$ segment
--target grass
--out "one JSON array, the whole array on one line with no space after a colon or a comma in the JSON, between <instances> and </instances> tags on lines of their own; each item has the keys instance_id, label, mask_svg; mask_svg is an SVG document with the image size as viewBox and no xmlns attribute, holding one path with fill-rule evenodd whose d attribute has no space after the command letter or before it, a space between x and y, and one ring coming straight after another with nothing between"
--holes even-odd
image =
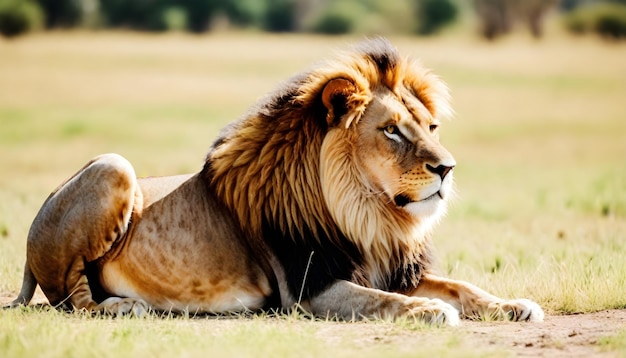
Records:
<instances>
[{"instance_id":1,"label":"grass","mask_svg":"<svg viewBox=\"0 0 626 358\"><path fill-rule=\"evenodd\" d=\"M268 316L264 314L231 318L202 318L149 316L144 319L100 317L93 317L79 313L69 314L45 308L30 307L28 308L5 311L0 319L0 352L7 357L29 357L39 355L47 357L127 357L148 356L161 357L184 356L192 357L209 355L220 357L288 357L292 356L309 357L327 356L330 350L337 357L379 357L383 356L406 357L421 357L438 356L452 352L462 353L461 344L454 336L435 338L436 328L410 322L402 322L397 325L381 322L346 323L331 321L312 320L295 315ZM433 336L440 344L420 348L418 352L411 347L397 344L392 336L420 335ZM489 356L497 354L495 350L484 349L478 354L468 356ZM59 344L60 337L73 344Z\"/></svg>"},{"instance_id":2,"label":"grass","mask_svg":"<svg viewBox=\"0 0 626 358\"><path fill-rule=\"evenodd\" d=\"M604 337L598 342L601 350L606 351L612 351L619 350L622 354L626 353L626 330L623 329L615 334L610 336Z\"/></svg>"},{"instance_id":3,"label":"grass","mask_svg":"<svg viewBox=\"0 0 626 358\"><path fill-rule=\"evenodd\" d=\"M447 81L453 92L456 118L442 127L442 140L459 162L455 174L459 196L435 234L441 271L453 278L469 280L500 296L533 298L552 314L593 311L626 307L626 265L623 242L626 229L626 124L622 102L626 96L626 48L587 39L549 39L538 43L514 38L490 45L463 38L428 39L392 38L403 52L418 57ZM353 38L300 36L222 35L218 36L144 35L120 33L55 33L28 37L0 43L0 295L15 296L20 288L27 230L47 194L91 157L104 152L118 152L132 161L139 175L168 175L198 170L217 131L281 81L351 43ZM3 356L68 356L197 356L210 351L219 356L319 356L331 349L339 356L388 356L494 354L499 352L459 345L451 328L433 336L431 328L370 322L356 326L283 317L259 317L224 320L148 318L144 320L93 318L35 309L3 311L0 315L0 351ZM402 342L404 337L416 334L436 341L417 350ZM624 347L623 334L609 338L607 349ZM60 337L73 344L58 344Z\"/></svg>"}]
</instances>

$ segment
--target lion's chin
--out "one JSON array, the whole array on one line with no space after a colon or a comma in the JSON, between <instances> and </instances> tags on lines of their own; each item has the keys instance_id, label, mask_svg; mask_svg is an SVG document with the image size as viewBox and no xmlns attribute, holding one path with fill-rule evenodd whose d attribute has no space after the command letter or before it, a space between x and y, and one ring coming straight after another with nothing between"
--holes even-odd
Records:
<instances>
[{"instance_id":1,"label":"lion's chin","mask_svg":"<svg viewBox=\"0 0 626 358\"><path fill-rule=\"evenodd\" d=\"M432 217L436 217L440 215L445 211L446 203L439 193L436 193L426 198L418 201L409 202L400 207L413 216L424 219Z\"/></svg>"}]
</instances>

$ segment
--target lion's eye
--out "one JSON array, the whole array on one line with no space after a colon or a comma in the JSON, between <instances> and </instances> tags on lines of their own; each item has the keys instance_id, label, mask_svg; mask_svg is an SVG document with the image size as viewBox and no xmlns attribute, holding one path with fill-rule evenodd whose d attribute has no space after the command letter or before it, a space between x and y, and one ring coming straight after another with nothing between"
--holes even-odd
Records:
<instances>
[{"instance_id":1,"label":"lion's eye","mask_svg":"<svg viewBox=\"0 0 626 358\"><path fill-rule=\"evenodd\" d=\"M397 126L393 125L388 125L383 128L383 133L384 133L386 137L399 143L403 142L402 141L401 133Z\"/></svg>"},{"instance_id":2,"label":"lion's eye","mask_svg":"<svg viewBox=\"0 0 626 358\"><path fill-rule=\"evenodd\" d=\"M389 134L398 134L399 130L397 127L398 126L390 125L389 125L384 128L384 130Z\"/></svg>"},{"instance_id":3,"label":"lion's eye","mask_svg":"<svg viewBox=\"0 0 626 358\"><path fill-rule=\"evenodd\" d=\"M429 124L429 129L431 133L434 133L439 127L439 125L437 124L431 124L430 126Z\"/></svg>"}]
</instances>

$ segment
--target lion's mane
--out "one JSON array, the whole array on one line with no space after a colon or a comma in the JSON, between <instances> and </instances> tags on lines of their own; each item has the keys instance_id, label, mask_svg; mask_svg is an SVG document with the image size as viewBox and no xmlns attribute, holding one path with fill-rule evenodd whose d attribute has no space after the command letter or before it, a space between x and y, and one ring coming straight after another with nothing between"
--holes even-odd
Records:
<instances>
[{"instance_id":1,"label":"lion's mane","mask_svg":"<svg viewBox=\"0 0 626 358\"><path fill-rule=\"evenodd\" d=\"M359 183L356 165L349 154L351 137L359 132L349 130L358 124L379 85L393 88L404 85L435 117L444 117L450 114L447 88L438 78L412 59L401 57L393 46L384 39L367 40L352 51L340 55L335 59L294 77L261 101L240 119L223 130L208 154L202 173L208 186L222 204L231 212L251 246L261 256L273 256L283 266L289 291L293 297L311 298L335 280L344 278L365 286L404 293L417 286L421 275L431 267L429 224L398 209L387 199L370 193ZM342 78L354 84L354 90L332 98L332 111L323 104L322 93L329 81ZM348 134L326 149L326 158L320 157L325 137L330 128L341 124ZM327 202L323 190L335 190L333 202ZM321 176L322 164L327 173Z\"/></svg>"}]
</instances>

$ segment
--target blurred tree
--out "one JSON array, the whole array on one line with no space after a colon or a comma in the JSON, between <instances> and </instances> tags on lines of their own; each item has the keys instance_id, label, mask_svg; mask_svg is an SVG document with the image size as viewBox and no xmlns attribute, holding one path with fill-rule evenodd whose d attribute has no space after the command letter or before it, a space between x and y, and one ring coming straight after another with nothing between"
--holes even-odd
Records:
<instances>
[{"instance_id":1,"label":"blurred tree","mask_svg":"<svg viewBox=\"0 0 626 358\"><path fill-rule=\"evenodd\" d=\"M513 28L514 22L518 20L527 24L533 36L538 38L543 35L543 21L547 12L553 8L559 0L475 0L474 4L481 23L481 34L486 38L490 40L494 39L499 36L510 32Z\"/></svg>"},{"instance_id":2,"label":"blurred tree","mask_svg":"<svg viewBox=\"0 0 626 358\"><path fill-rule=\"evenodd\" d=\"M183 8L176 6L172 6L166 8L163 12L163 21L166 31L182 31L187 30L188 26L188 21L187 12Z\"/></svg>"},{"instance_id":3,"label":"blurred tree","mask_svg":"<svg viewBox=\"0 0 626 358\"><path fill-rule=\"evenodd\" d=\"M626 5L618 1L602 1L587 4L579 7L569 13L565 18L565 24L568 30L573 33L578 33L595 32L603 37L611 39L617 39L626 38Z\"/></svg>"},{"instance_id":4,"label":"blurred tree","mask_svg":"<svg viewBox=\"0 0 626 358\"><path fill-rule=\"evenodd\" d=\"M166 26L164 16L167 6L169 5L167 0L103 0L100 4L101 13L107 26L114 27L123 27L140 30L165 30Z\"/></svg>"},{"instance_id":5,"label":"blurred tree","mask_svg":"<svg viewBox=\"0 0 626 358\"><path fill-rule=\"evenodd\" d=\"M408 33L415 31L415 0L408 1L404 0L313 0L309 2L308 12L301 12L299 21L300 25L299 29L321 33L336 34L348 33L373 34Z\"/></svg>"},{"instance_id":6,"label":"blurred tree","mask_svg":"<svg viewBox=\"0 0 626 358\"><path fill-rule=\"evenodd\" d=\"M37 3L29 0L0 0L0 34L6 37L15 37L42 26L43 21L43 14L41 9Z\"/></svg>"},{"instance_id":7,"label":"blurred tree","mask_svg":"<svg viewBox=\"0 0 626 358\"><path fill-rule=\"evenodd\" d=\"M357 0L338 0L325 3L317 17L311 29L314 32L326 34L343 34L353 32L356 25L368 10L364 6L363 1Z\"/></svg>"},{"instance_id":8,"label":"blurred tree","mask_svg":"<svg viewBox=\"0 0 626 358\"><path fill-rule=\"evenodd\" d=\"M221 4L217 1L205 0L178 0L180 1L169 0L187 10L188 25L188 29L193 32L202 32L208 29L212 17Z\"/></svg>"},{"instance_id":9,"label":"blurred tree","mask_svg":"<svg viewBox=\"0 0 626 358\"><path fill-rule=\"evenodd\" d=\"M125 27L133 29L153 31L162 31L170 29L171 26L176 26L172 22L183 22L187 30L194 32L202 32L207 30L213 15L220 4L220 2L213 0L101 0L100 7L102 15L107 25L113 27Z\"/></svg>"},{"instance_id":10,"label":"blurred tree","mask_svg":"<svg viewBox=\"0 0 626 358\"><path fill-rule=\"evenodd\" d=\"M521 6L522 2L524 5L515 10L522 15L520 16L525 19L528 23L529 28L532 34L535 38L539 38L543 36L543 25L546 14L557 4L558 0L537 0L531 1L527 0L519 3Z\"/></svg>"},{"instance_id":11,"label":"blurred tree","mask_svg":"<svg viewBox=\"0 0 626 358\"><path fill-rule=\"evenodd\" d=\"M268 31L273 32L290 32L296 30L296 21L295 17L296 13L296 0L266 0L266 10L263 23L263 28Z\"/></svg>"},{"instance_id":12,"label":"blurred tree","mask_svg":"<svg viewBox=\"0 0 626 358\"><path fill-rule=\"evenodd\" d=\"M335 11L328 11L323 14L318 20L312 29L314 32L326 34L343 34L351 32L353 28L354 24L352 18L348 14Z\"/></svg>"},{"instance_id":13,"label":"blurred tree","mask_svg":"<svg viewBox=\"0 0 626 358\"><path fill-rule=\"evenodd\" d=\"M386 32L391 33L413 33L416 29L416 5L415 0L408 1L404 0L388 0L384 1L372 0L365 0L367 1L372 12L382 20L380 21L385 23L377 28L373 27L376 33Z\"/></svg>"},{"instance_id":14,"label":"blurred tree","mask_svg":"<svg viewBox=\"0 0 626 358\"><path fill-rule=\"evenodd\" d=\"M430 35L435 33L443 27L456 19L459 12L455 3L450 0L416 0L416 7L418 23L417 33L424 35Z\"/></svg>"},{"instance_id":15,"label":"blurred tree","mask_svg":"<svg viewBox=\"0 0 626 358\"><path fill-rule=\"evenodd\" d=\"M255 26L262 27L262 21L266 12L266 2L258 0L221 0L219 11L223 12L231 23L240 26Z\"/></svg>"},{"instance_id":16,"label":"blurred tree","mask_svg":"<svg viewBox=\"0 0 626 358\"><path fill-rule=\"evenodd\" d=\"M569 11L573 10L580 5L586 1L587 0L561 0L560 4L560 8L565 11Z\"/></svg>"},{"instance_id":17,"label":"blurred tree","mask_svg":"<svg viewBox=\"0 0 626 358\"><path fill-rule=\"evenodd\" d=\"M475 0L475 7L481 23L481 32L482 36L489 40L492 40L498 36L510 32L512 25L512 20L509 7L507 5L505 0Z\"/></svg>"},{"instance_id":18,"label":"blurred tree","mask_svg":"<svg viewBox=\"0 0 626 358\"><path fill-rule=\"evenodd\" d=\"M82 17L82 2L75 0L37 0L45 16L45 27L49 29L61 27L72 27L80 24Z\"/></svg>"},{"instance_id":19,"label":"blurred tree","mask_svg":"<svg viewBox=\"0 0 626 358\"><path fill-rule=\"evenodd\" d=\"M607 38L618 39L622 38L626 38L626 8L620 5L620 8L615 7L613 11L607 12L600 17L595 25L595 31L599 34Z\"/></svg>"}]
</instances>

